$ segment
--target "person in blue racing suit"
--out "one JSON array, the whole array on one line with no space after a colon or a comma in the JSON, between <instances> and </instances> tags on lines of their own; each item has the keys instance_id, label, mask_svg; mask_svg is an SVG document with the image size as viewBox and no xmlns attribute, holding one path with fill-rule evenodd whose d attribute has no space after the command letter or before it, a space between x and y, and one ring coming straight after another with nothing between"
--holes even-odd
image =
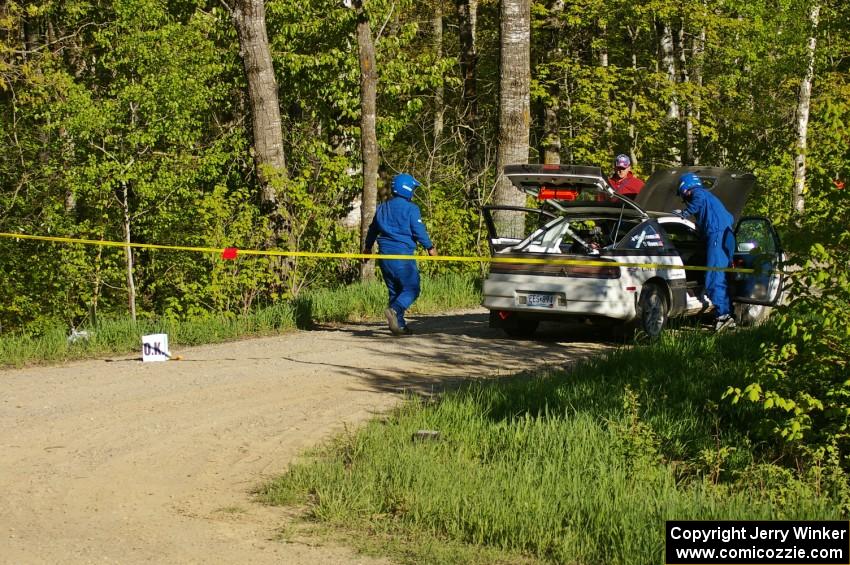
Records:
<instances>
[{"instance_id":1,"label":"person in blue racing suit","mask_svg":"<svg viewBox=\"0 0 850 565\"><path fill-rule=\"evenodd\" d=\"M414 255L417 243L423 246L431 256L437 255L436 250L422 221L419 207L411 202L415 189L421 184L411 175L404 172L395 176L392 181L392 197L378 206L367 233L363 253L370 253L376 240L379 246L379 255ZM400 259L380 259L378 263L388 289L389 301L385 314L390 331L395 335L411 334L404 318L404 313L420 295L420 277L417 261Z\"/></svg>"},{"instance_id":2,"label":"person in blue racing suit","mask_svg":"<svg viewBox=\"0 0 850 565\"><path fill-rule=\"evenodd\" d=\"M683 217L694 216L697 225L706 241L707 247L707 267L730 268L736 245L733 229L734 219L719 199L704 188L701 180L696 174L688 172L681 176L677 192L687 205L681 213ZM715 329L719 331L735 327L736 323L731 314L731 303L727 288L726 273L721 271L707 271L705 278L705 291L715 308Z\"/></svg>"}]
</instances>

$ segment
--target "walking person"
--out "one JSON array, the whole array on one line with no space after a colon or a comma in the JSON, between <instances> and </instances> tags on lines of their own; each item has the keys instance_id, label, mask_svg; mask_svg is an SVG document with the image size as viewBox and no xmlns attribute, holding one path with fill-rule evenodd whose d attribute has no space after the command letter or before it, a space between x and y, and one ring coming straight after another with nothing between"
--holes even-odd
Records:
<instances>
[{"instance_id":1,"label":"walking person","mask_svg":"<svg viewBox=\"0 0 850 565\"><path fill-rule=\"evenodd\" d=\"M373 245L377 240L380 255L413 255L418 244L427 250L429 255L434 256L437 252L422 221L419 207L411 202L416 188L422 185L411 175L404 172L395 176L392 181L392 197L378 206L372 222L369 227L364 245L363 253L371 253ZM389 328L393 335L406 335L411 333L403 316L420 294L420 276L417 261L400 259L380 259L378 263L388 290L389 299L385 314Z\"/></svg>"},{"instance_id":2,"label":"walking person","mask_svg":"<svg viewBox=\"0 0 850 565\"><path fill-rule=\"evenodd\" d=\"M707 267L727 268L731 267L736 245L733 228L734 219L719 199L704 188L700 178L696 174L688 172L681 175L677 193L686 202L686 208L679 213L684 217L694 216L697 225L706 241ZM705 291L715 308L715 331L734 328L736 323L731 313L731 302L728 292L725 271L707 271L705 277Z\"/></svg>"}]
</instances>

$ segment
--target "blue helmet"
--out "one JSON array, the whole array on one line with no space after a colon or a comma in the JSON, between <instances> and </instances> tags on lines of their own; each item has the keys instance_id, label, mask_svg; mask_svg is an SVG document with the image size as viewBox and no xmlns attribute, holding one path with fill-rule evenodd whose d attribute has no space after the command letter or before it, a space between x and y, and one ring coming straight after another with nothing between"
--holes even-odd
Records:
<instances>
[{"instance_id":1,"label":"blue helmet","mask_svg":"<svg viewBox=\"0 0 850 565\"><path fill-rule=\"evenodd\" d=\"M392 193L400 196L409 200L413 197L414 190L421 185L412 175L405 173L400 173L393 178L392 183Z\"/></svg>"},{"instance_id":2,"label":"blue helmet","mask_svg":"<svg viewBox=\"0 0 850 565\"><path fill-rule=\"evenodd\" d=\"M695 188L704 188L701 180L696 174L689 172L681 175L677 191L677 194L681 197L683 197L686 191L689 191Z\"/></svg>"}]
</instances>

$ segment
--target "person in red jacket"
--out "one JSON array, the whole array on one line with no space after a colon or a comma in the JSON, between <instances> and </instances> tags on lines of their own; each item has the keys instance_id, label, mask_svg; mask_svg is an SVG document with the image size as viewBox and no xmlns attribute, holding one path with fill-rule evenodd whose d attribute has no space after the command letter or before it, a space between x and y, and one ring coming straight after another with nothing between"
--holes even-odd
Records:
<instances>
[{"instance_id":1,"label":"person in red jacket","mask_svg":"<svg viewBox=\"0 0 850 565\"><path fill-rule=\"evenodd\" d=\"M616 192L633 200L644 186L644 181L635 176L631 169L631 160L626 154L619 154L614 161L614 170L608 180L609 184L613 187Z\"/></svg>"}]
</instances>

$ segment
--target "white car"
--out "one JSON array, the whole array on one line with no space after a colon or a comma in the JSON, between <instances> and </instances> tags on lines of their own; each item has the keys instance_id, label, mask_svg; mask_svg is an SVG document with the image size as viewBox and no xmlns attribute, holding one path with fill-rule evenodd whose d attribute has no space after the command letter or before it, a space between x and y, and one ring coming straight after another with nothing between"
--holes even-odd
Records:
<instances>
[{"instance_id":1,"label":"white car","mask_svg":"<svg viewBox=\"0 0 850 565\"><path fill-rule=\"evenodd\" d=\"M598 167L555 165L514 165L505 167L505 174L517 188L538 199L541 208L490 206L483 210L493 257L507 262L493 261L483 287L483 305L490 310L490 327L501 327L511 337L530 337L542 321L582 321L637 328L654 338L661 333L670 318L701 315L714 308L703 292L706 256L705 245L693 222L672 212L684 205L676 193L680 175L694 171L735 217L737 247L735 266L757 269L754 274L727 274L739 317L759 316L780 298L783 280L780 268L783 257L779 237L768 219L754 216L739 218L747 198L756 181L752 174L711 167L684 167L660 171L652 175L635 201L615 193Z\"/></svg>"}]
</instances>

